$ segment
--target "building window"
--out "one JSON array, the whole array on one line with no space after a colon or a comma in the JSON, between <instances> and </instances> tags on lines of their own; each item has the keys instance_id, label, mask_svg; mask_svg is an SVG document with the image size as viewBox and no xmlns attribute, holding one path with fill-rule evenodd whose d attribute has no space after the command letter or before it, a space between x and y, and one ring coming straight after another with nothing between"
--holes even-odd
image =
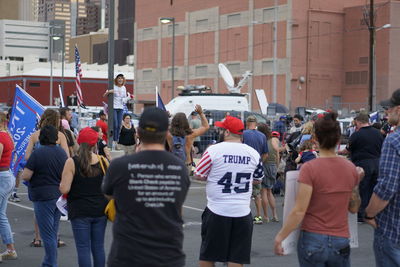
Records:
<instances>
[{"instance_id":1,"label":"building window","mask_svg":"<svg viewBox=\"0 0 400 267\"><path fill-rule=\"evenodd\" d=\"M152 38L153 36L153 29L151 28L146 28L144 29L143 30L143 38L148 39L148 38Z\"/></svg>"},{"instance_id":2,"label":"building window","mask_svg":"<svg viewBox=\"0 0 400 267\"><path fill-rule=\"evenodd\" d=\"M30 88L35 87L40 87L40 83L30 82L29 85L29 87L32 87Z\"/></svg>"},{"instance_id":3,"label":"building window","mask_svg":"<svg viewBox=\"0 0 400 267\"><path fill-rule=\"evenodd\" d=\"M345 77L345 82L347 85L351 85L352 83L352 72L346 72Z\"/></svg>"},{"instance_id":4,"label":"building window","mask_svg":"<svg viewBox=\"0 0 400 267\"><path fill-rule=\"evenodd\" d=\"M146 81L151 81L153 78L152 70L143 70L143 80Z\"/></svg>"},{"instance_id":5,"label":"building window","mask_svg":"<svg viewBox=\"0 0 400 267\"><path fill-rule=\"evenodd\" d=\"M203 77L207 75L207 73L208 67L206 66L196 66L195 71L195 76L198 77Z\"/></svg>"},{"instance_id":6,"label":"building window","mask_svg":"<svg viewBox=\"0 0 400 267\"><path fill-rule=\"evenodd\" d=\"M368 80L368 71L356 71L352 72L346 72L345 75L345 81L346 85L354 85L363 84L367 84Z\"/></svg>"},{"instance_id":7,"label":"building window","mask_svg":"<svg viewBox=\"0 0 400 267\"><path fill-rule=\"evenodd\" d=\"M240 63L229 63L231 64L227 64L227 67L232 74L240 74Z\"/></svg>"},{"instance_id":8,"label":"building window","mask_svg":"<svg viewBox=\"0 0 400 267\"><path fill-rule=\"evenodd\" d=\"M208 25L208 19L203 19L199 20L196 20L196 26L197 30L201 30L206 28Z\"/></svg>"},{"instance_id":9,"label":"building window","mask_svg":"<svg viewBox=\"0 0 400 267\"><path fill-rule=\"evenodd\" d=\"M167 30L169 35L172 35L173 25L174 24L169 24ZM175 24L175 33L176 33L178 32L179 24Z\"/></svg>"},{"instance_id":10,"label":"building window","mask_svg":"<svg viewBox=\"0 0 400 267\"><path fill-rule=\"evenodd\" d=\"M235 26L240 25L241 19L241 15L239 12L238 14L234 14L228 15L227 19L228 23L228 26Z\"/></svg>"},{"instance_id":11,"label":"building window","mask_svg":"<svg viewBox=\"0 0 400 267\"><path fill-rule=\"evenodd\" d=\"M274 8L266 8L268 9L263 9L263 21L273 21L274 19Z\"/></svg>"},{"instance_id":12,"label":"building window","mask_svg":"<svg viewBox=\"0 0 400 267\"><path fill-rule=\"evenodd\" d=\"M273 71L273 60L266 60L268 61L263 61L262 64L262 73L272 73Z\"/></svg>"},{"instance_id":13,"label":"building window","mask_svg":"<svg viewBox=\"0 0 400 267\"><path fill-rule=\"evenodd\" d=\"M361 71L360 79L360 83L363 84L367 84L368 80L368 71Z\"/></svg>"},{"instance_id":14,"label":"building window","mask_svg":"<svg viewBox=\"0 0 400 267\"><path fill-rule=\"evenodd\" d=\"M168 77L172 77L172 68L168 68ZM174 67L174 76L176 77L178 69L179 68Z\"/></svg>"},{"instance_id":15,"label":"building window","mask_svg":"<svg viewBox=\"0 0 400 267\"><path fill-rule=\"evenodd\" d=\"M368 64L369 60L369 57L360 57L359 60L359 64Z\"/></svg>"},{"instance_id":16,"label":"building window","mask_svg":"<svg viewBox=\"0 0 400 267\"><path fill-rule=\"evenodd\" d=\"M353 84L360 84L360 72L356 71L357 72L353 72L352 76L353 74L352 80L353 78Z\"/></svg>"}]
</instances>

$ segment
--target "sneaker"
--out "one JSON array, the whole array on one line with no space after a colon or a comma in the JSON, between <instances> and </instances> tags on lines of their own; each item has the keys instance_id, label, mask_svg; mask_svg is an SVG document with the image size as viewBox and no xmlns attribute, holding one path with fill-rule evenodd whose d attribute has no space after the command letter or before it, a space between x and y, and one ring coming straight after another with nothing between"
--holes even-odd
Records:
<instances>
[{"instance_id":1,"label":"sneaker","mask_svg":"<svg viewBox=\"0 0 400 267\"><path fill-rule=\"evenodd\" d=\"M261 216L255 216L253 220L253 223L256 224L262 224L263 222L263 220Z\"/></svg>"},{"instance_id":2,"label":"sneaker","mask_svg":"<svg viewBox=\"0 0 400 267\"><path fill-rule=\"evenodd\" d=\"M5 260L13 260L17 259L17 254L15 250L14 251L6 250L6 251L0 254L2 259Z\"/></svg>"},{"instance_id":3,"label":"sneaker","mask_svg":"<svg viewBox=\"0 0 400 267\"><path fill-rule=\"evenodd\" d=\"M279 219L276 217L274 217L270 219L272 220L270 221L275 222L279 222Z\"/></svg>"},{"instance_id":4,"label":"sneaker","mask_svg":"<svg viewBox=\"0 0 400 267\"><path fill-rule=\"evenodd\" d=\"M14 193L10 196L9 200L13 202L21 202L21 200L16 193Z\"/></svg>"}]
</instances>

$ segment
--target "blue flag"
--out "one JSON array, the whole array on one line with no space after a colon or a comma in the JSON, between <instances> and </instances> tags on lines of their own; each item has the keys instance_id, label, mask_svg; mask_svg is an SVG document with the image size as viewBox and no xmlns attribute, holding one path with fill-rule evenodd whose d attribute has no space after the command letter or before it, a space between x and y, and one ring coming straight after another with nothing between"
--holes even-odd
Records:
<instances>
[{"instance_id":1,"label":"blue flag","mask_svg":"<svg viewBox=\"0 0 400 267\"><path fill-rule=\"evenodd\" d=\"M18 85L15 90L15 95L11 114L8 127L11 135L12 135L15 145L15 150L13 156L13 160L10 167L14 174L17 175L18 171L21 167L23 168L25 162L24 158L26 149L31 135L36 129L36 127L44 110L43 106L39 103L21 88Z\"/></svg>"},{"instance_id":2,"label":"blue flag","mask_svg":"<svg viewBox=\"0 0 400 267\"><path fill-rule=\"evenodd\" d=\"M166 111L166 109L161 98L159 94L157 93L158 100L157 103L157 108L159 108L165 111Z\"/></svg>"},{"instance_id":3,"label":"blue flag","mask_svg":"<svg viewBox=\"0 0 400 267\"><path fill-rule=\"evenodd\" d=\"M373 123L379 122L379 115L378 111L375 112L370 114L370 122Z\"/></svg>"}]
</instances>

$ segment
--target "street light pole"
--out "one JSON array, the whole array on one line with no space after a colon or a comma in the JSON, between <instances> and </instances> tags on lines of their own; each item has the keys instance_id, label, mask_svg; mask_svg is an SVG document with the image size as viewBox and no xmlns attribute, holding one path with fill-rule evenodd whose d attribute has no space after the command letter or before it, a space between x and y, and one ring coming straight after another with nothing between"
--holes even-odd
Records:
<instances>
[{"instance_id":1,"label":"street light pole","mask_svg":"<svg viewBox=\"0 0 400 267\"><path fill-rule=\"evenodd\" d=\"M114 89L114 67L115 55L114 44L115 24L114 20L115 16L115 0L109 0L109 25L108 48L108 89ZM107 102L108 106L108 147L112 149L114 135L116 134L113 129L114 121L114 106L113 102L114 94L108 94L108 98Z\"/></svg>"},{"instance_id":2,"label":"street light pole","mask_svg":"<svg viewBox=\"0 0 400 267\"><path fill-rule=\"evenodd\" d=\"M64 64L65 58L65 30L63 35L62 42L63 42L62 49L62 71L61 84L61 88L62 96L64 99L64 66L65 62Z\"/></svg>"},{"instance_id":3,"label":"street light pole","mask_svg":"<svg viewBox=\"0 0 400 267\"><path fill-rule=\"evenodd\" d=\"M49 106L53 105L52 104L53 92L53 70L52 53L52 41L53 43L52 34L52 27L50 27L49 30L49 43L50 41L49 47L49 51L50 69L50 83L49 102Z\"/></svg>"},{"instance_id":4,"label":"street light pole","mask_svg":"<svg viewBox=\"0 0 400 267\"><path fill-rule=\"evenodd\" d=\"M172 66L171 83L171 101L174 97L174 93L175 87L174 85L175 81L174 82L175 66L174 68L175 64L175 20L176 19L172 18L172 54Z\"/></svg>"},{"instance_id":5,"label":"street light pole","mask_svg":"<svg viewBox=\"0 0 400 267\"><path fill-rule=\"evenodd\" d=\"M375 66L375 37L376 33L374 17L375 17L374 10L374 0L370 0L369 24L369 31L370 35L369 42L369 89L368 106L370 111L373 111L374 107L373 106L374 91L375 71L374 72Z\"/></svg>"},{"instance_id":6,"label":"street light pole","mask_svg":"<svg viewBox=\"0 0 400 267\"><path fill-rule=\"evenodd\" d=\"M172 56L171 63L172 67L171 80L171 101L174 97L175 83L174 79L175 75L174 71L175 67L175 18L173 17L168 17L164 18L160 18L160 22L164 24L172 23Z\"/></svg>"},{"instance_id":7,"label":"street light pole","mask_svg":"<svg viewBox=\"0 0 400 267\"><path fill-rule=\"evenodd\" d=\"M273 93L272 91L273 101L275 103L277 103L277 31L278 11L278 0L275 0L274 8L274 12L273 35Z\"/></svg>"}]
</instances>

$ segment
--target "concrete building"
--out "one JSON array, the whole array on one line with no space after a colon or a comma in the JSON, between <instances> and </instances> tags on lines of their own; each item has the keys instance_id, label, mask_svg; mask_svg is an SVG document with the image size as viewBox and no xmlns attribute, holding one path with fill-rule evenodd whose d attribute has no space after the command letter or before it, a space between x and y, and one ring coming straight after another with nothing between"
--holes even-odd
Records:
<instances>
[{"instance_id":1,"label":"concrete building","mask_svg":"<svg viewBox=\"0 0 400 267\"><path fill-rule=\"evenodd\" d=\"M358 25L354 32L362 34L362 38L357 40L347 31L347 25L353 20L360 22L360 12L351 12L353 6L360 11L365 1L357 0L274 0L251 0L247 1L239 0L221 1L205 0L201 1L189 0L161 1L136 0L135 45L135 84L137 100L144 102L154 99L155 86L159 87L163 99L167 103L171 98L172 24L160 24L160 17L175 17L175 86L187 84L204 84L210 86L214 92L227 92L226 87L218 72L217 63L224 63L237 79L247 70L252 71L253 76L241 91L252 95L252 107L255 111L259 108L253 89L264 89L269 102L276 102L286 105L292 110L298 106L330 108L342 108L345 103L349 103L348 109L363 107L367 105L368 84L357 84L358 90L352 90L354 83L350 86L345 85L346 72L368 70L368 66L352 70L348 55L368 50L368 32L365 25ZM380 50L393 54L399 45L399 16L395 16L400 1L396 0L382 1L377 0L377 7L383 6L378 11L377 26L381 22L392 23L392 28L377 34L377 51L378 67L385 65L396 71L399 62L399 57L389 60ZM377 94L378 101L395 89L395 77L389 78L387 90ZM377 69L377 81L382 80L387 73L384 69ZM388 43L380 37L384 35L390 36ZM357 58L357 62L362 57L369 56L367 52ZM384 87L384 83L378 83L377 87ZM359 74L365 77L365 73Z\"/></svg>"},{"instance_id":2,"label":"concrete building","mask_svg":"<svg viewBox=\"0 0 400 267\"><path fill-rule=\"evenodd\" d=\"M70 1L54 0L39 0L38 5L37 13L38 21L46 22L50 22L56 20L63 21L65 26L64 36L65 52L66 57L68 57L70 48L69 45L69 40L71 36L75 35L75 29L76 21L70 16L73 12L73 7Z\"/></svg>"},{"instance_id":3,"label":"concrete building","mask_svg":"<svg viewBox=\"0 0 400 267\"><path fill-rule=\"evenodd\" d=\"M45 22L39 22L16 20L0 20L0 60L5 59L20 61L28 60L29 61L39 61L46 62L49 56L49 23Z\"/></svg>"},{"instance_id":4,"label":"concrete building","mask_svg":"<svg viewBox=\"0 0 400 267\"><path fill-rule=\"evenodd\" d=\"M376 36L376 103L383 99L389 98L393 91L400 87L400 19L400 1L386 1L377 5L377 18L375 24L378 29ZM344 35L344 52L343 56L344 60L344 78L342 92L342 98L348 103L365 102L368 97L369 53L369 47L366 45L369 41L369 32L365 28L365 21L363 18L363 6L345 8L345 27L346 31ZM380 28L388 23L392 26L386 29Z\"/></svg>"},{"instance_id":5,"label":"concrete building","mask_svg":"<svg viewBox=\"0 0 400 267\"><path fill-rule=\"evenodd\" d=\"M35 21L37 20L35 16L36 13L37 3L38 0L1 0L0 3L0 19L19 20Z\"/></svg>"},{"instance_id":6,"label":"concrete building","mask_svg":"<svg viewBox=\"0 0 400 267\"><path fill-rule=\"evenodd\" d=\"M90 64L97 63L101 63L95 60L97 57L93 48L96 44L102 44L108 41L108 30L106 29L98 32L90 32L92 33L77 36L70 39L70 47L77 45L80 53L81 58L81 62L84 62ZM74 57L70 57L68 62L74 62ZM105 62L101 64L105 64Z\"/></svg>"},{"instance_id":7,"label":"concrete building","mask_svg":"<svg viewBox=\"0 0 400 267\"><path fill-rule=\"evenodd\" d=\"M115 24L115 40L114 44L115 50L115 59L114 63L120 65L124 65L129 63L127 59L128 57L133 55L133 40L134 34L133 30L134 18L135 2L134 0L117 0L115 3L116 15ZM80 36L72 37L70 43L71 48L76 43L80 43L86 47L87 55L81 57L83 62L103 64L108 63L108 29L96 31L89 34ZM75 59L71 56L68 61L72 62ZM105 39L101 43L101 39Z\"/></svg>"},{"instance_id":8,"label":"concrete building","mask_svg":"<svg viewBox=\"0 0 400 267\"><path fill-rule=\"evenodd\" d=\"M65 25L65 52L66 58L73 58L73 47L70 47L70 38L80 35L89 34L90 32L94 32L100 29L101 25L101 0L38 0L37 9L37 16L39 21L44 21L48 22L56 20L64 21ZM105 20L108 21L107 9L105 13Z\"/></svg>"}]
</instances>

